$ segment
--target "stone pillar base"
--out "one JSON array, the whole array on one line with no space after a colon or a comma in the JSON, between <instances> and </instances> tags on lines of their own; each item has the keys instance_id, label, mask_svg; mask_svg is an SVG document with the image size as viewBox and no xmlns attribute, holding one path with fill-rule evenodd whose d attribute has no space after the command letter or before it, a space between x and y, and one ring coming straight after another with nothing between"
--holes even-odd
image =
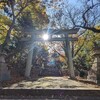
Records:
<instances>
[{"instance_id":1,"label":"stone pillar base","mask_svg":"<svg viewBox=\"0 0 100 100\"><path fill-rule=\"evenodd\" d=\"M4 81L9 80L11 79L10 72L8 69L7 65L5 61L5 54L1 53L3 54L0 54L0 81Z\"/></svg>"}]
</instances>

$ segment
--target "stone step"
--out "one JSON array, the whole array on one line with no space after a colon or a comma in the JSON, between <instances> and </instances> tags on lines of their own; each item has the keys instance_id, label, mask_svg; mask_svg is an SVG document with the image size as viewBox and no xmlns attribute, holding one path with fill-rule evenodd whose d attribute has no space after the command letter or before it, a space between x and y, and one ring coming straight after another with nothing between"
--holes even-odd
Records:
<instances>
[{"instance_id":1,"label":"stone step","mask_svg":"<svg viewBox=\"0 0 100 100\"><path fill-rule=\"evenodd\" d=\"M31 99L34 100L100 100L100 90L86 90L82 89L84 90L80 90L76 89L78 90L72 89L73 90L69 89L71 90L65 89L34 89L28 90L30 89L26 90L28 89L20 90L22 89L14 90L5 89L3 90L4 89L0 90L0 100L3 99L8 99L15 100L13 99L20 100L24 99L27 100Z\"/></svg>"}]
</instances>

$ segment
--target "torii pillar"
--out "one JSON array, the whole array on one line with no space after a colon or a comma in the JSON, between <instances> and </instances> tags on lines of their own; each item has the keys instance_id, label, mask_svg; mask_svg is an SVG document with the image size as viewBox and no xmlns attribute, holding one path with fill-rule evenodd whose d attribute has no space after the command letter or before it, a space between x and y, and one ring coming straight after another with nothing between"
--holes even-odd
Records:
<instances>
[{"instance_id":1,"label":"torii pillar","mask_svg":"<svg viewBox=\"0 0 100 100\"><path fill-rule=\"evenodd\" d=\"M65 54L67 58L68 56L68 65L70 73L70 77L71 79L75 79L75 76L73 63L72 52L71 53L70 43L68 35L69 34L65 34L65 43L66 49Z\"/></svg>"},{"instance_id":2,"label":"torii pillar","mask_svg":"<svg viewBox=\"0 0 100 100\"><path fill-rule=\"evenodd\" d=\"M29 48L27 60L25 72L25 77L29 78L30 76L30 74L32 66L32 62L33 52L33 48L31 44L29 47Z\"/></svg>"}]
</instances>

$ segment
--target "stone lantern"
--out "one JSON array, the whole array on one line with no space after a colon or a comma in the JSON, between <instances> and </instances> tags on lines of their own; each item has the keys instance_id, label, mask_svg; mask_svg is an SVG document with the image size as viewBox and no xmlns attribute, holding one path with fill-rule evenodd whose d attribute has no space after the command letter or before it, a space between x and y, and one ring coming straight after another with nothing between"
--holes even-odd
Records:
<instances>
[{"instance_id":1,"label":"stone lantern","mask_svg":"<svg viewBox=\"0 0 100 100\"><path fill-rule=\"evenodd\" d=\"M94 61L90 71L89 70L88 76L88 80L90 80L97 83L98 84L100 84L100 46L99 42L97 43L95 43L94 46L94 56L93 54L94 58Z\"/></svg>"},{"instance_id":2,"label":"stone lantern","mask_svg":"<svg viewBox=\"0 0 100 100\"><path fill-rule=\"evenodd\" d=\"M94 51L94 55L95 59L94 63L95 61L95 66L97 70L96 74L97 84L100 84L100 45L96 46L95 45Z\"/></svg>"},{"instance_id":3,"label":"stone lantern","mask_svg":"<svg viewBox=\"0 0 100 100\"><path fill-rule=\"evenodd\" d=\"M5 61L6 54L4 53L0 53L0 81L4 81L9 80L11 79L10 75L10 71L8 69L7 65Z\"/></svg>"}]
</instances>

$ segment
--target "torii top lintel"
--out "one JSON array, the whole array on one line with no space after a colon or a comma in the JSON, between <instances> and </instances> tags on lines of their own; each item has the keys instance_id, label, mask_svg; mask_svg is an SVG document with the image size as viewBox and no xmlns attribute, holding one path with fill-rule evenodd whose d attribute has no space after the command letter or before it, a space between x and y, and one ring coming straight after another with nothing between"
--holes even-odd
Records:
<instances>
[{"instance_id":1,"label":"torii top lintel","mask_svg":"<svg viewBox=\"0 0 100 100\"><path fill-rule=\"evenodd\" d=\"M77 34L77 33L79 30L79 28L75 28L77 29L50 29L49 32L50 35L53 35L56 34L54 35L58 34L56 35L61 34ZM34 29L33 34L39 35L40 34L47 33L47 29L42 29L44 30L35 30Z\"/></svg>"}]
</instances>

